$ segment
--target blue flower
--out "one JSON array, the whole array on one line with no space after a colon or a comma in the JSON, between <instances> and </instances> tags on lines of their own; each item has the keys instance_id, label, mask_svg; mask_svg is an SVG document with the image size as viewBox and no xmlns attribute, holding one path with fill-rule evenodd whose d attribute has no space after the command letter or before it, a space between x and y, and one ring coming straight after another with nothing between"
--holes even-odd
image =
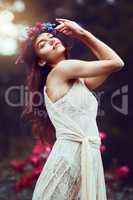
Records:
<instances>
[{"instance_id":1,"label":"blue flower","mask_svg":"<svg viewBox=\"0 0 133 200\"><path fill-rule=\"evenodd\" d=\"M47 31L50 32L54 31L54 29L56 25L49 22L47 22L46 25Z\"/></svg>"}]
</instances>

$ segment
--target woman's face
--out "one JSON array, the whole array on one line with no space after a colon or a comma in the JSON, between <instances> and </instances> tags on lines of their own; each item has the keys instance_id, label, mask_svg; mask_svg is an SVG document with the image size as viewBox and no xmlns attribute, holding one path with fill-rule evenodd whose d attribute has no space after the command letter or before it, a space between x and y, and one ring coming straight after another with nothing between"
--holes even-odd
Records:
<instances>
[{"instance_id":1,"label":"woman's face","mask_svg":"<svg viewBox=\"0 0 133 200\"><path fill-rule=\"evenodd\" d=\"M60 40L53 35L54 34L48 33L41 33L35 40L33 45L36 53L37 53L37 54L39 58L39 60L43 61L50 64L55 64L59 62L60 60L65 59L65 48Z\"/></svg>"}]
</instances>

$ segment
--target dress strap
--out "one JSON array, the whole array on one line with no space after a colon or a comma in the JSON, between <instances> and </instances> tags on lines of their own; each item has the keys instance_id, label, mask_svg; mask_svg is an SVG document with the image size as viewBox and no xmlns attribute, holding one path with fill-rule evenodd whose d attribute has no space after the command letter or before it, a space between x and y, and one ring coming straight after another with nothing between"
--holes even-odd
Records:
<instances>
[{"instance_id":1,"label":"dress strap","mask_svg":"<svg viewBox=\"0 0 133 200\"><path fill-rule=\"evenodd\" d=\"M79 78L80 81L84 84L85 84L84 81L84 79L83 78Z\"/></svg>"}]
</instances>

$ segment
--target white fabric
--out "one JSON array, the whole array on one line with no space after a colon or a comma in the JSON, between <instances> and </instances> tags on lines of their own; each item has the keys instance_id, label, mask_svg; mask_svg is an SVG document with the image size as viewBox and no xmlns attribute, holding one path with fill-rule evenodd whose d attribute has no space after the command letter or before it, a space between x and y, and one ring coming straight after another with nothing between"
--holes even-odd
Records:
<instances>
[{"instance_id":1,"label":"white fabric","mask_svg":"<svg viewBox=\"0 0 133 200\"><path fill-rule=\"evenodd\" d=\"M46 92L46 85L44 89L45 102L48 114L56 130L56 137L57 139L54 145L46 163L37 181L34 191L33 195L32 200L95 200L106 200L106 193L104 177L101 155L99 148L101 143L97 126L96 119L98 103L94 95L87 88L82 80L78 79L73 85L66 95L65 95L54 103L51 101Z\"/></svg>"}]
</instances>

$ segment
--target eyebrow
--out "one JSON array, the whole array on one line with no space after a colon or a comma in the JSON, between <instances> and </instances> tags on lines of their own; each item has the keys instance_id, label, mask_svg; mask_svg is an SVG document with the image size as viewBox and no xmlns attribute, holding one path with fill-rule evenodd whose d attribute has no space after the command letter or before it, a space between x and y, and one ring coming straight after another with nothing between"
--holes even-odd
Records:
<instances>
[{"instance_id":1,"label":"eyebrow","mask_svg":"<svg viewBox=\"0 0 133 200\"><path fill-rule=\"evenodd\" d=\"M44 41L48 41L45 39L40 39L42 40L38 41L36 45L37 45L38 48L39 46L40 42ZM48 33L47 36L51 35L53 34Z\"/></svg>"}]
</instances>

